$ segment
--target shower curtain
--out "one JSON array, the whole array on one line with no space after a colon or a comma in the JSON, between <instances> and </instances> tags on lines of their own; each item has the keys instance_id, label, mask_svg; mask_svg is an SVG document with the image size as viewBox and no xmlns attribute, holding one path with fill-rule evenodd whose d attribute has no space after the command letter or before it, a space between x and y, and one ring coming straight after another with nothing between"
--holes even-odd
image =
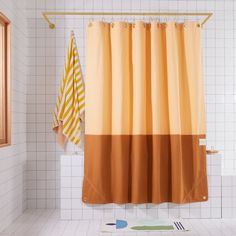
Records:
<instances>
[{"instance_id":1,"label":"shower curtain","mask_svg":"<svg viewBox=\"0 0 236 236\"><path fill-rule=\"evenodd\" d=\"M197 22L187 22L183 24L178 24L174 22L160 23L150 23L138 22L134 24L123 22L108 23L102 22L91 22L87 28L86 61L86 92L85 145L85 163L82 201L88 203L102 204L107 203L157 203L166 202L183 203L203 201L208 200L208 194L206 170L206 150L201 139L205 139L205 123L204 94L202 73L201 38L201 29Z\"/></svg>"}]
</instances>

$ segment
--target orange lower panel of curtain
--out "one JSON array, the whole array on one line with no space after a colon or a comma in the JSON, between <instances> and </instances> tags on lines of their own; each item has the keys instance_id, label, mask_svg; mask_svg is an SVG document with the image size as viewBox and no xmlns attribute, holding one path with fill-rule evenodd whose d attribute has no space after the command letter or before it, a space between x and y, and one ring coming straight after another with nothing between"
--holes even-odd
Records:
<instances>
[{"instance_id":1,"label":"orange lower panel of curtain","mask_svg":"<svg viewBox=\"0 0 236 236\"><path fill-rule=\"evenodd\" d=\"M158 203L165 202L184 203L204 201L208 200L208 192L206 168L206 151L205 146L199 146L199 139L205 138L205 135L85 135L85 171L83 185L83 194L82 198L83 202L93 204L116 203Z\"/></svg>"}]
</instances>

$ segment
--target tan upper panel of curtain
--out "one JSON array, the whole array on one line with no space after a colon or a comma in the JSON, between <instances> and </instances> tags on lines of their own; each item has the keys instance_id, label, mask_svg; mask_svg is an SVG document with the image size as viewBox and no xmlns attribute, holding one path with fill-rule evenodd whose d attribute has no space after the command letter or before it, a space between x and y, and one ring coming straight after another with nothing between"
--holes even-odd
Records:
<instances>
[{"instance_id":1,"label":"tan upper panel of curtain","mask_svg":"<svg viewBox=\"0 0 236 236\"><path fill-rule=\"evenodd\" d=\"M88 26L87 31L86 105L86 134L158 134L205 134L205 116L202 74L202 63L200 42L201 38L201 30L197 23L189 22L182 24L171 22L164 24L155 23L147 24L140 22L133 24L122 22L109 23L93 22Z\"/></svg>"}]
</instances>

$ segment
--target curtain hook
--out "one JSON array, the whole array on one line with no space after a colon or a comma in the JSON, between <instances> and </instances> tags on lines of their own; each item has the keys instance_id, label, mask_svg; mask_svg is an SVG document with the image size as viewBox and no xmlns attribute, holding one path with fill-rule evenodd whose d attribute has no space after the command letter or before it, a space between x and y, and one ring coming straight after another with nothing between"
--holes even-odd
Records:
<instances>
[{"instance_id":1,"label":"curtain hook","mask_svg":"<svg viewBox=\"0 0 236 236\"><path fill-rule=\"evenodd\" d=\"M154 21L154 17L152 16L151 15L150 21L153 22Z\"/></svg>"},{"instance_id":2,"label":"curtain hook","mask_svg":"<svg viewBox=\"0 0 236 236\"><path fill-rule=\"evenodd\" d=\"M167 17L164 17L164 26L166 29L167 25Z\"/></svg>"},{"instance_id":3,"label":"curtain hook","mask_svg":"<svg viewBox=\"0 0 236 236\"><path fill-rule=\"evenodd\" d=\"M92 26L94 21L93 14L89 17L89 27L91 27Z\"/></svg>"},{"instance_id":4,"label":"curtain hook","mask_svg":"<svg viewBox=\"0 0 236 236\"><path fill-rule=\"evenodd\" d=\"M186 18L184 18L184 29L186 26Z\"/></svg>"},{"instance_id":5,"label":"curtain hook","mask_svg":"<svg viewBox=\"0 0 236 236\"><path fill-rule=\"evenodd\" d=\"M90 21L93 22L94 21L94 17L93 13L90 17Z\"/></svg>"},{"instance_id":6,"label":"curtain hook","mask_svg":"<svg viewBox=\"0 0 236 236\"><path fill-rule=\"evenodd\" d=\"M163 17L162 22L162 23L165 27L166 23L166 17Z\"/></svg>"},{"instance_id":7,"label":"curtain hook","mask_svg":"<svg viewBox=\"0 0 236 236\"><path fill-rule=\"evenodd\" d=\"M160 26L160 16L156 16L155 19L156 22L155 22L158 27Z\"/></svg>"},{"instance_id":8,"label":"curtain hook","mask_svg":"<svg viewBox=\"0 0 236 236\"><path fill-rule=\"evenodd\" d=\"M177 16L174 17L174 23L176 27L178 24L177 20Z\"/></svg>"},{"instance_id":9,"label":"curtain hook","mask_svg":"<svg viewBox=\"0 0 236 236\"><path fill-rule=\"evenodd\" d=\"M127 17L124 17L123 20L126 24L127 22Z\"/></svg>"},{"instance_id":10,"label":"curtain hook","mask_svg":"<svg viewBox=\"0 0 236 236\"><path fill-rule=\"evenodd\" d=\"M128 20L129 19L125 18L124 21L125 28L127 28L129 23L128 24Z\"/></svg>"},{"instance_id":11,"label":"curtain hook","mask_svg":"<svg viewBox=\"0 0 236 236\"><path fill-rule=\"evenodd\" d=\"M95 15L95 13L93 11L92 17L92 21L95 21L96 20Z\"/></svg>"}]
</instances>

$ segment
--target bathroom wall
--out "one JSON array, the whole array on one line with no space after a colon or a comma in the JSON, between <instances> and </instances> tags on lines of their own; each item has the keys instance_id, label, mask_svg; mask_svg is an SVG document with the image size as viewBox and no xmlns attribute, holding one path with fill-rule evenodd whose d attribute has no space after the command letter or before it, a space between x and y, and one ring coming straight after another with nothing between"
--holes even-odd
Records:
<instances>
[{"instance_id":1,"label":"bathroom wall","mask_svg":"<svg viewBox=\"0 0 236 236\"><path fill-rule=\"evenodd\" d=\"M27 26L25 12L25 0L18 1L10 0L0 0L0 12L4 13L11 21L11 68L12 90L12 145L6 147L0 148L0 232L7 226L17 217L19 216L26 207L26 183L25 179L26 161L26 156L27 152L26 147L26 102L27 60L27 53L26 49L27 37Z\"/></svg>"},{"instance_id":2,"label":"bathroom wall","mask_svg":"<svg viewBox=\"0 0 236 236\"><path fill-rule=\"evenodd\" d=\"M70 17L51 17L52 21L56 23L56 29L51 30L40 15L43 10L54 11L165 11L213 12L214 16L203 28L203 41L205 72L205 86L207 121L207 147L221 150L222 164L218 160L210 159L208 165L210 202L185 205L187 217L201 217L205 218L218 217L229 217L236 216L236 208L234 204L236 197L235 177L230 176L236 174L235 143L236 139L235 132L236 111L235 100L236 91L235 68L236 64L235 55L236 17L235 19L236 3L231 0L187 0L183 1L173 0L132 0L105 0L101 1L89 0L27 0L27 12L29 36L29 62L27 86L27 137L28 147L27 152L28 156L27 167L27 202L29 208L50 208L59 207L60 187L60 156L64 151L55 143L55 137L51 130L52 116L66 52L70 31L74 30L76 37L82 66L85 71L84 59L85 31L87 22L97 18L80 16ZM155 206L152 210L163 208L166 215L175 214L179 215L183 206L174 206L170 204L164 204L159 206ZM103 216L115 214L113 210L107 214L105 209L115 209L114 205L97 208L89 208L94 216L96 211ZM103 20L127 20L134 21L134 17L127 18L115 17L104 17ZM82 181L83 169L81 164L79 177ZM128 215L129 205L122 207ZM74 153L74 148L67 148L68 153ZM229 175L229 177L219 177L221 169L223 175ZM141 208L148 209L149 205L142 205ZM80 154L82 164L83 156L82 150ZM192 20L199 20L195 16ZM143 19L142 16L135 19ZM169 20L175 20L174 16Z\"/></svg>"}]
</instances>

